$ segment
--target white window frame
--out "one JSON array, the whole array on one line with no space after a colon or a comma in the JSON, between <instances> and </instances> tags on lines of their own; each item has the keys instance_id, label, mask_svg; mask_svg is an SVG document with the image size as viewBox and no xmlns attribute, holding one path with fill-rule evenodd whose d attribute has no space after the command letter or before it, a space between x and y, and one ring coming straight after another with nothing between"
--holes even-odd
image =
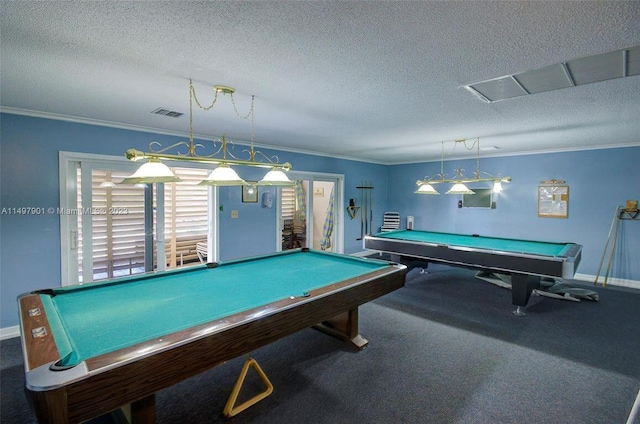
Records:
<instances>
[{"instance_id":1,"label":"white window frame","mask_svg":"<svg viewBox=\"0 0 640 424\"><path fill-rule=\"evenodd\" d=\"M60 209L77 209L77 167L81 162L87 170L94 168L128 170L133 172L140 166L123 157L75 152L59 151L59 179ZM79 280L78 269L78 256L72 252L77 249L77 236L78 232L77 215L72 215L60 213L61 282L62 286L77 284ZM208 193L209 199L208 224L208 262L218 261L219 250L218 233L218 192L217 187L209 187ZM158 220L156 231L158 257L164 257L164 210L164 198L159 196L157 201L162 203L157 212L163 218ZM184 167L200 167L193 164L178 161L175 166ZM83 230L91 232L90 216L87 216L89 224L85 227L85 221L83 221ZM158 270L163 270L161 264L165 261L158 261ZM83 178L91 173L83 169ZM91 257L90 252L88 256L83 254L83 261ZM157 192L162 196L164 191L160 190Z\"/></svg>"},{"instance_id":2,"label":"white window frame","mask_svg":"<svg viewBox=\"0 0 640 424\"><path fill-rule=\"evenodd\" d=\"M334 253L344 253L344 203L343 199L344 187L344 174L323 173L303 171L289 171L287 174L290 180L304 180L309 181L309 193L307 193L307 211L313 211L313 181L319 181L334 182L336 190L334 196L335 217L337 221L334 224L335 241ZM281 218L282 214L280 198L281 194L281 188L278 188L277 193L278 197L276 213L276 251L282 251L282 225ZM307 213L306 237L307 245L313 246L313 213Z\"/></svg>"}]
</instances>

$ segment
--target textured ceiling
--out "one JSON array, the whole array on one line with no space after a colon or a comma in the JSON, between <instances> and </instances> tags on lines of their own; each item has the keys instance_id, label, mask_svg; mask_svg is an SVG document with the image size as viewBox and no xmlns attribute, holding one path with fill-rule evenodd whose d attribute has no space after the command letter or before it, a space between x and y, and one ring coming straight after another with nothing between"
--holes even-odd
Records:
<instances>
[{"instance_id":1,"label":"textured ceiling","mask_svg":"<svg viewBox=\"0 0 640 424\"><path fill-rule=\"evenodd\" d=\"M439 160L442 141L480 137L482 147L497 146L489 155L569 150L640 144L640 76L633 76L486 104L464 89L465 85L600 53L640 45L640 1L557 2L527 1L419 2L114 2L0 1L1 106L3 111L70 118L154 131L185 134L189 128L189 78L193 81L202 104L211 102L214 84L234 86L239 112L247 112L251 95L255 95L255 140L258 145L389 164ZM208 112L196 111L193 122L195 135L210 138L226 133L232 140L250 140L249 122L237 118L227 97ZM177 119L149 113L159 107L186 113Z\"/></svg>"}]
</instances>

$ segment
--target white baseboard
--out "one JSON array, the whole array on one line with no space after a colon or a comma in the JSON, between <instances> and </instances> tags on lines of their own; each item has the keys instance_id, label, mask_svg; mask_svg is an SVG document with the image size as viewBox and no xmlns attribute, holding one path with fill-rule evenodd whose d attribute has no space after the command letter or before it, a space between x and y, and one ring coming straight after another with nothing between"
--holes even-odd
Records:
<instances>
[{"instance_id":1,"label":"white baseboard","mask_svg":"<svg viewBox=\"0 0 640 424\"><path fill-rule=\"evenodd\" d=\"M19 326L12 326L14 327L0 328L0 340L11 339L9 338L19 337L20 335Z\"/></svg>"},{"instance_id":2,"label":"white baseboard","mask_svg":"<svg viewBox=\"0 0 640 424\"><path fill-rule=\"evenodd\" d=\"M613 278L607 278L607 285L632 288L640 290L640 281L627 279ZM574 277L575 280L583 281L591 283L595 281L596 277L595 275L591 275L576 273ZM604 281L604 277L600 276L598 279L598 286L602 286Z\"/></svg>"}]
</instances>

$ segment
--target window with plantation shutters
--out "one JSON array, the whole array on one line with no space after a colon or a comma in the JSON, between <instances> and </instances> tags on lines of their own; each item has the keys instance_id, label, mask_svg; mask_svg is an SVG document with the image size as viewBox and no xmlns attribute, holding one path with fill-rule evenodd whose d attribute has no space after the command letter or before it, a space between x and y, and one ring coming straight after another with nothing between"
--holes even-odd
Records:
<instances>
[{"instance_id":1,"label":"window with plantation shutters","mask_svg":"<svg viewBox=\"0 0 640 424\"><path fill-rule=\"evenodd\" d=\"M196 243L207 241L208 223L207 215L208 207L208 191L207 186L198 184L208 176L208 170L196 168L180 168L172 167L173 173L184 181L180 183L165 183L165 244L167 267L173 268L199 261L196 251Z\"/></svg>"},{"instance_id":2,"label":"window with plantation shutters","mask_svg":"<svg viewBox=\"0 0 640 424\"><path fill-rule=\"evenodd\" d=\"M118 182L130 175L131 171L120 171L100 169L91 169L91 210L82 209L82 197L80 189L77 197L78 225L78 258L79 276L83 274L82 270L83 264L82 250L83 239L91 238L92 273L93 281L136 274L145 272L145 206L144 186L120 184L109 185L108 182ZM172 168L173 172L184 181L164 184L164 197L165 259L167 268L175 268L199 261L196 252L196 242L207 242L208 222L207 218L208 202L208 188L197 184L207 176L207 169L187 168ZM91 235L83 233L82 221L85 214L91 214ZM156 245L154 241L154 264L153 269L157 269ZM156 197L154 192L153 204L154 216L154 227L157 219L155 212ZM77 169L78 187L81 187L81 170Z\"/></svg>"},{"instance_id":3,"label":"window with plantation shutters","mask_svg":"<svg viewBox=\"0 0 640 424\"><path fill-rule=\"evenodd\" d=\"M281 187L281 224L282 250L286 250L298 247L305 247L299 243L296 243L296 239L304 240L303 236L298 237L296 231L303 232L305 228L300 228L295 225L296 219L296 214L299 214L300 206L297 204L298 200L296 197L296 186L292 187Z\"/></svg>"},{"instance_id":4,"label":"window with plantation shutters","mask_svg":"<svg viewBox=\"0 0 640 424\"><path fill-rule=\"evenodd\" d=\"M209 216L209 212L218 208L217 191L198 184L209 174L205 164L193 164L202 168L186 168L182 162L171 169L184 181L180 183L155 184L139 186L118 183L135 172L139 165L121 157L61 151L60 156L60 214L61 268L62 285L70 285L201 263L198 253L213 261L219 260L218 243L218 213ZM308 192L313 182L305 172L290 176L298 185L294 187L278 187L278 223L275 234L278 251L313 245L314 235L308 223L325 222L324 218L316 218L316 212L306 206L314 204ZM342 187L342 176L323 174L318 176L318 181L331 180ZM342 239L337 236L335 243L340 253ZM342 196L338 193L335 198L339 202ZM337 205L335 211L342 211L342 207ZM341 227L335 234L341 235Z\"/></svg>"},{"instance_id":5,"label":"window with plantation shutters","mask_svg":"<svg viewBox=\"0 0 640 424\"><path fill-rule=\"evenodd\" d=\"M286 186L281 188L281 218L284 220L293 220L296 209L295 187Z\"/></svg>"},{"instance_id":6,"label":"window with plantation shutters","mask_svg":"<svg viewBox=\"0 0 640 424\"><path fill-rule=\"evenodd\" d=\"M93 169L91 173L91 210L83 210L79 191L78 206L78 243L80 247L86 237L91 237L93 272L93 280L111 278L144 272L145 233L144 188L131 185L121 185L109 186L104 184L109 182L120 181L130 174L126 171L113 171L101 169ZM82 230L82 216L90 213L91 219L91 235L85 234ZM82 270L82 249L78 248L79 265ZM81 173L78 169L78 186L80 187Z\"/></svg>"}]
</instances>

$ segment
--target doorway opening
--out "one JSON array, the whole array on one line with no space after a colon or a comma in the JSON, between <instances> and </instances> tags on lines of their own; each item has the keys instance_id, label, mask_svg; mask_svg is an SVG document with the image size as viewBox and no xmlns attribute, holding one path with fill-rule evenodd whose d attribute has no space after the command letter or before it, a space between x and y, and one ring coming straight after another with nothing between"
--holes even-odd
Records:
<instances>
[{"instance_id":1,"label":"doorway opening","mask_svg":"<svg viewBox=\"0 0 640 424\"><path fill-rule=\"evenodd\" d=\"M341 232L342 228L342 184L343 178L339 176L315 175L301 175L295 177L295 185L291 187L283 187L280 191L280 232L282 242L281 251L304 247L331 252L341 253L343 249Z\"/></svg>"}]
</instances>

